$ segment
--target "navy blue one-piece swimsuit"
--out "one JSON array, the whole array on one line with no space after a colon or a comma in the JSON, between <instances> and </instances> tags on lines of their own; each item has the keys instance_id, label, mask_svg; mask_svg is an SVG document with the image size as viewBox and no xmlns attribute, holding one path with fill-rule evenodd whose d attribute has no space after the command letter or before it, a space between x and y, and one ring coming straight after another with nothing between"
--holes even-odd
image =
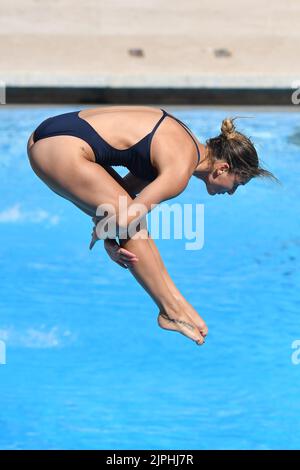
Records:
<instances>
[{"instance_id":1,"label":"navy blue one-piece swimsuit","mask_svg":"<svg viewBox=\"0 0 300 470\"><path fill-rule=\"evenodd\" d=\"M157 176L157 170L152 166L150 158L150 146L153 135L160 124L166 116L170 116L180 123L190 134L196 145L198 156L198 164L200 159L200 155L197 143L191 134L189 129L186 125L176 118L160 108L163 112L163 114L151 132L130 148L121 150L113 147L106 142L95 130L88 122L79 116L79 111L75 111L62 114L48 118L39 125L34 132L33 138L34 142L47 137L63 135L75 136L84 140L91 146L95 155L96 162L102 166L126 166L132 174L142 179L149 181L153 181Z\"/></svg>"}]
</instances>

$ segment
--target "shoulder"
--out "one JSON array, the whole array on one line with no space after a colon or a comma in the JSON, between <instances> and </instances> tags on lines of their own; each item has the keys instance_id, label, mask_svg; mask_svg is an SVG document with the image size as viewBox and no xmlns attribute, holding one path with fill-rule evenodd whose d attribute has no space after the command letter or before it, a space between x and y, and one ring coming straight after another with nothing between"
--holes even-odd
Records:
<instances>
[{"instance_id":1,"label":"shoulder","mask_svg":"<svg viewBox=\"0 0 300 470\"><path fill-rule=\"evenodd\" d=\"M159 135L160 138L153 142L151 154L151 163L157 170L159 174L163 174L167 172L172 173L172 172L177 173L183 178L190 178L192 175L197 165L198 159L197 145L185 129L184 129L175 121L169 123L169 129Z\"/></svg>"}]
</instances>

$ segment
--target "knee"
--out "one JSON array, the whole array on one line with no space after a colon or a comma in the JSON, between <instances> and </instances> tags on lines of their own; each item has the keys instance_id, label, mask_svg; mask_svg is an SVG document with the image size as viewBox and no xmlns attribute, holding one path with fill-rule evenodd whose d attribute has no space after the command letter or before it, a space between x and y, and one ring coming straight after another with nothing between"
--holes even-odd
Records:
<instances>
[{"instance_id":1,"label":"knee","mask_svg":"<svg viewBox=\"0 0 300 470\"><path fill-rule=\"evenodd\" d=\"M102 204L97 207L96 215L93 222L97 223L97 234L99 238L113 238L117 237L125 239L132 238L148 238L148 231L146 214L141 209L138 204L137 207L131 206L130 211L128 208L133 200L127 195L124 202L119 200L118 204L115 203L111 204Z\"/></svg>"}]
</instances>

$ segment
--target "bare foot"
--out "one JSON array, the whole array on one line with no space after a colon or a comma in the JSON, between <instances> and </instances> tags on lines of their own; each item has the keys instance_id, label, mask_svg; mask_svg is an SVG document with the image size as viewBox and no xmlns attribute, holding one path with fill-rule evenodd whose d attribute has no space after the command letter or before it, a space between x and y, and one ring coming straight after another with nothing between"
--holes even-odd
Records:
<instances>
[{"instance_id":1,"label":"bare foot","mask_svg":"<svg viewBox=\"0 0 300 470\"><path fill-rule=\"evenodd\" d=\"M187 315L185 311L177 312L170 312L160 311L158 317L158 323L161 328L169 330L176 331L186 336L194 341L199 345L203 344L205 341L205 337L201 333L199 328L191 318L191 317ZM201 324L201 325L203 329L203 325Z\"/></svg>"},{"instance_id":2,"label":"bare foot","mask_svg":"<svg viewBox=\"0 0 300 470\"><path fill-rule=\"evenodd\" d=\"M201 334L204 338L207 336L208 332L208 328L204 320L203 319L193 307L186 299L179 299L177 300L182 309L190 318L193 322L198 328Z\"/></svg>"}]
</instances>

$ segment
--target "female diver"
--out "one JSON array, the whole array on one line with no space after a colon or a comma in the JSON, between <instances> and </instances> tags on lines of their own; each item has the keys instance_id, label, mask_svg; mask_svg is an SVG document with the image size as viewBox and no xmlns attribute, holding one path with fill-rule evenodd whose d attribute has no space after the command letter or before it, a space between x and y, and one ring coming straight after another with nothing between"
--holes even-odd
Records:
<instances>
[{"instance_id":1,"label":"female diver","mask_svg":"<svg viewBox=\"0 0 300 470\"><path fill-rule=\"evenodd\" d=\"M54 192L70 201L91 217L95 225L93 231L90 249L98 239L97 223L102 219L96 216L97 208L102 204L110 204L115 210L115 220L119 229L126 230L134 219L132 208L136 202L144 208L144 215L161 202L175 197L183 192L192 176L203 181L209 194L234 194L239 185L243 185L255 177L268 177L276 179L270 172L260 167L258 157L251 140L236 130L232 119L224 119L219 136L206 140L206 145L200 143L185 124L164 110L153 107L131 106L109 106L70 112L51 117L42 122L31 135L28 141L27 151L31 167L39 178ZM159 307L158 324L165 329L180 332L200 345L204 343L208 330L205 322L178 290L169 275L154 241L144 225L140 230L140 236L115 239L103 237L105 249L113 260L130 271ZM123 165L130 171L123 178L110 166ZM119 209L119 196L126 197L127 203L125 212Z\"/></svg>"}]
</instances>

